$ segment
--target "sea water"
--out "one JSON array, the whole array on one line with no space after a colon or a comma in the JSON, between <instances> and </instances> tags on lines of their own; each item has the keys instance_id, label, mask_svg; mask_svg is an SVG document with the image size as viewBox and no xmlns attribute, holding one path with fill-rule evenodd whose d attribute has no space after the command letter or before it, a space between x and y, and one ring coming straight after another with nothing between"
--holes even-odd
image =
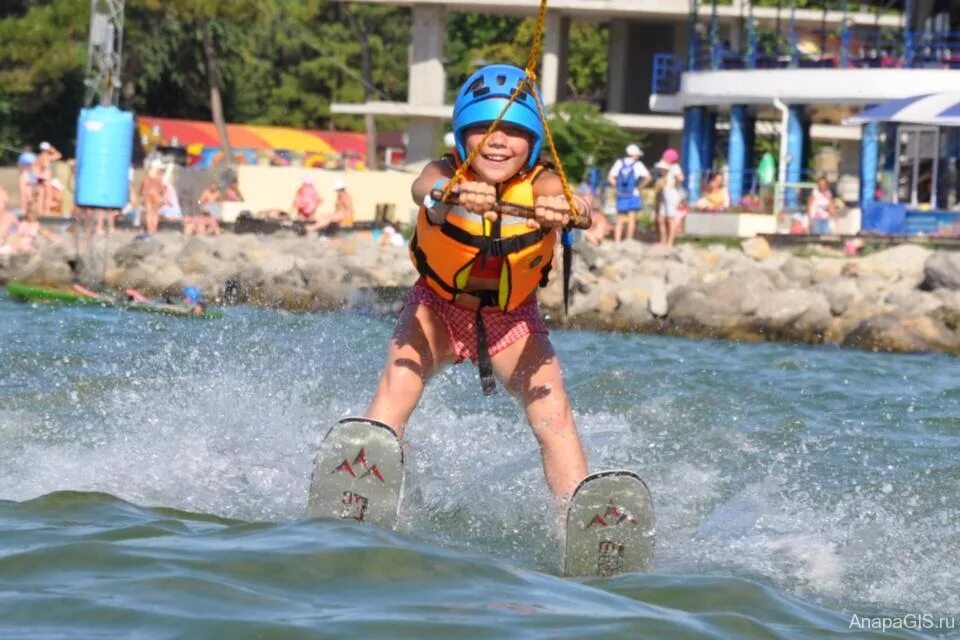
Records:
<instances>
[{"instance_id":1,"label":"sea water","mask_svg":"<svg viewBox=\"0 0 960 640\"><path fill-rule=\"evenodd\" d=\"M940 355L896 355L786 344L749 344L590 332L553 331L592 470L625 466L644 477L655 498L657 539L653 572L602 579L561 578L561 541L533 438L515 402L503 394L485 399L471 365L453 366L431 382L408 427L406 484L398 530L304 517L313 452L333 421L363 412L379 374L393 319L350 313L301 315L231 307L222 321L156 317L99 308L17 304L0 296L0 638L715 638L960 637L960 360Z\"/></svg>"}]
</instances>

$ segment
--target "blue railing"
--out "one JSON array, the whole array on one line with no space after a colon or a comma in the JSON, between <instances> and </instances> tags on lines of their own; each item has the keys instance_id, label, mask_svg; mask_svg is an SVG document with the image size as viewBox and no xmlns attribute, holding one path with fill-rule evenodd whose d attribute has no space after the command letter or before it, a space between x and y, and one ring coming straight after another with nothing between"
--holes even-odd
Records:
<instances>
[{"instance_id":1,"label":"blue railing","mask_svg":"<svg viewBox=\"0 0 960 640\"><path fill-rule=\"evenodd\" d=\"M679 92L681 76L684 71L787 68L927 68L960 69L960 32L920 33L857 27L823 31L778 33L752 28L747 28L745 43L735 49L727 41L717 42L717 34L707 35L701 32L694 35L686 58L670 53L655 54L653 62L652 93L670 95Z\"/></svg>"},{"instance_id":2,"label":"blue railing","mask_svg":"<svg viewBox=\"0 0 960 640\"><path fill-rule=\"evenodd\" d=\"M861 27L799 33L794 30L778 33L756 28L747 28L742 46L734 47L726 40L720 41L715 33L707 34L702 30L694 35L684 67L689 70L755 69L772 68L871 68L937 68L960 69L960 32L922 33Z\"/></svg>"}]
</instances>

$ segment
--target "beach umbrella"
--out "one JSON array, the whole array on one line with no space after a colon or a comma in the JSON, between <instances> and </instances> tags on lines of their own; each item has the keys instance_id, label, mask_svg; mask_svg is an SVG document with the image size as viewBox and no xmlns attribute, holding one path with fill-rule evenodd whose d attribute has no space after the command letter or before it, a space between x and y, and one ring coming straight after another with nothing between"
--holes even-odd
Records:
<instances>
[{"instance_id":1,"label":"beach umbrella","mask_svg":"<svg viewBox=\"0 0 960 640\"><path fill-rule=\"evenodd\" d=\"M891 122L945 126L960 126L960 92L945 92L941 93L920 95L888 101L866 109L861 113L844 120L844 124L863 124L873 122Z\"/></svg>"}]
</instances>

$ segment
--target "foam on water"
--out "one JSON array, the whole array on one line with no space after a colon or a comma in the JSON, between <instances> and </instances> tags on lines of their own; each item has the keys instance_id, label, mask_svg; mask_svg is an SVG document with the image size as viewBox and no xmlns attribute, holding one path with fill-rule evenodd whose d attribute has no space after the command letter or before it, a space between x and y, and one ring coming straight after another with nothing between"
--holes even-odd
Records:
<instances>
[{"instance_id":1,"label":"foam on water","mask_svg":"<svg viewBox=\"0 0 960 640\"><path fill-rule=\"evenodd\" d=\"M652 490L657 514L656 572L747 577L836 609L959 611L957 555L960 550L960 460L958 362L938 356L894 356L780 345L744 345L559 331L555 336L592 469L627 466L641 474ZM18 309L17 329L11 329L11 314L0 315L0 336L10 367L0 377L0 444L8 454L0 465L0 498L21 501L63 489L105 492L141 505L156 505L246 520L286 521L303 518L313 453L327 428L339 418L363 412L379 372L391 322L344 314L305 316L234 309L222 324L118 315L108 310ZM558 572L560 540L534 440L515 402L506 396L482 399L474 368L462 366L447 370L432 382L409 426L405 444L408 471L399 531L436 545L499 557L516 566Z\"/></svg>"}]
</instances>

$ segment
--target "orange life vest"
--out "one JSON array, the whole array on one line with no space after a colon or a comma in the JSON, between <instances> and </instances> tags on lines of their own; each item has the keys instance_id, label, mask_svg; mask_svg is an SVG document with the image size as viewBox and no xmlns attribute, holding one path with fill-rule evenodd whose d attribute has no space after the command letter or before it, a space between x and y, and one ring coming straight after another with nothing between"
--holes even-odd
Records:
<instances>
[{"instance_id":1,"label":"orange life vest","mask_svg":"<svg viewBox=\"0 0 960 640\"><path fill-rule=\"evenodd\" d=\"M414 265L431 289L445 299L455 302L458 296L469 291L465 288L477 260L502 257L498 289L481 298L492 299L501 310L513 311L539 287L546 284L558 230L531 229L524 218L503 215L494 223L458 206L449 208L444 223L436 224L430 220L425 207L420 207L415 234L410 242L410 252ZM497 186L497 200L530 207L534 204L533 183L544 167L538 165L531 170ZM474 180L473 174L468 170L465 179Z\"/></svg>"}]
</instances>

